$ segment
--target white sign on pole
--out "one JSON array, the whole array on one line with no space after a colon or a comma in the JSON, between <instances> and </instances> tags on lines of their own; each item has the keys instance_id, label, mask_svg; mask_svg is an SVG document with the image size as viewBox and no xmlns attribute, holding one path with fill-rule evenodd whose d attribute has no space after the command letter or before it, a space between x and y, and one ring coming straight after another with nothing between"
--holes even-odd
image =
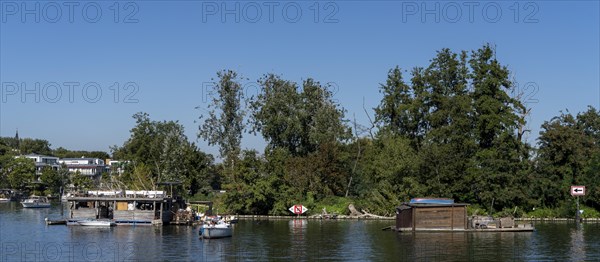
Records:
<instances>
[{"instance_id":1,"label":"white sign on pole","mask_svg":"<svg viewBox=\"0 0 600 262\"><path fill-rule=\"evenodd\" d=\"M585 186L571 186L571 195L574 196L584 196L585 194Z\"/></svg>"}]
</instances>

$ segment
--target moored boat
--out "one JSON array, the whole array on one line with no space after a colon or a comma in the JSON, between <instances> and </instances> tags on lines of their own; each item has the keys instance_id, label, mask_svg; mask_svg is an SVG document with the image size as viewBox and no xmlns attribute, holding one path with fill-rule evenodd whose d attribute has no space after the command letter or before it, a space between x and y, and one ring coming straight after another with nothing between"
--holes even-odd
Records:
<instances>
[{"instance_id":1,"label":"moored boat","mask_svg":"<svg viewBox=\"0 0 600 262\"><path fill-rule=\"evenodd\" d=\"M31 196L20 203L22 204L24 208L49 208L51 205L47 197L39 196Z\"/></svg>"},{"instance_id":2,"label":"moored boat","mask_svg":"<svg viewBox=\"0 0 600 262\"><path fill-rule=\"evenodd\" d=\"M208 239L231 237L232 237L232 227L230 223L228 223L221 219L217 221L212 220L203 224L200 228L199 233L201 238Z\"/></svg>"},{"instance_id":3,"label":"moored boat","mask_svg":"<svg viewBox=\"0 0 600 262\"><path fill-rule=\"evenodd\" d=\"M106 220L78 220L76 223L81 226L86 226L105 227L116 226L116 223L112 221Z\"/></svg>"},{"instance_id":4,"label":"moored boat","mask_svg":"<svg viewBox=\"0 0 600 262\"><path fill-rule=\"evenodd\" d=\"M67 224L67 220L65 219L53 220L46 218L44 220L47 226L48 225L65 225Z\"/></svg>"},{"instance_id":5,"label":"moored boat","mask_svg":"<svg viewBox=\"0 0 600 262\"><path fill-rule=\"evenodd\" d=\"M0 203L5 203L10 202L13 194L13 191L9 189L0 189Z\"/></svg>"}]
</instances>

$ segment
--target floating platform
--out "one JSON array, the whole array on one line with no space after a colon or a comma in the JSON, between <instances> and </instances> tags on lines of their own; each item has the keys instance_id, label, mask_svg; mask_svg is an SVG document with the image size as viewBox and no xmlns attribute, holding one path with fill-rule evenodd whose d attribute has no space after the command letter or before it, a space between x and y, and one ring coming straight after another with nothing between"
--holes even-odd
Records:
<instances>
[{"instance_id":1,"label":"floating platform","mask_svg":"<svg viewBox=\"0 0 600 262\"><path fill-rule=\"evenodd\" d=\"M66 219L52 220L46 218L45 221L46 225L65 225L67 224L67 220Z\"/></svg>"},{"instance_id":2,"label":"floating platform","mask_svg":"<svg viewBox=\"0 0 600 262\"><path fill-rule=\"evenodd\" d=\"M532 232L536 229L528 224L523 226L510 228L496 228L474 229L456 229L438 228L440 229L432 228L397 228L391 227L392 231L403 232Z\"/></svg>"},{"instance_id":3,"label":"floating platform","mask_svg":"<svg viewBox=\"0 0 600 262\"><path fill-rule=\"evenodd\" d=\"M396 225L390 229L399 232L529 232L534 231L534 227L530 224L516 224L513 217L506 217L497 219L487 216L467 216L467 206L470 204L462 203L455 203L450 199L428 198L416 198L408 202L402 203L396 210Z\"/></svg>"}]
</instances>

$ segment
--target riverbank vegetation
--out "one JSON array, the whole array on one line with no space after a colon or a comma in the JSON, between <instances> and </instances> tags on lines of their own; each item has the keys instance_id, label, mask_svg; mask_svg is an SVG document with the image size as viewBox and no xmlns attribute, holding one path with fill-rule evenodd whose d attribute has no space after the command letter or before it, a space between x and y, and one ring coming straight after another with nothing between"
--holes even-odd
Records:
<instances>
[{"instance_id":1,"label":"riverbank vegetation","mask_svg":"<svg viewBox=\"0 0 600 262\"><path fill-rule=\"evenodd\" d=\"M235 71L221 70L214 81L215 96L199 120L198 137L219 148L220 162L202 151L184 135L182 125L175 121L154 121L145 113L135 114L130 138L122 145L111 147L112 159L128 160L124 174L102 177L102 186L137 189L154 188L165 182L180 181L183 194L192 199L214 199L220 211L239 214L282 215L289 214L288 207L302 203L314 214L325 208L328 212L346 213L349 203L372 214L391 216L396 205L415 197L442 197L473 204L469 212L526 217L574 217L576 200L568 193L571 185L587 185L587 195L580 198L585 217L598 217L600 208L600 112L591 106L584 112L573 114L566 110L544 122L535 144L529 144L527 119L531 109L526 104L535 93L516 87L509 69L498 60L492 46L486 45L477 50L455 52L446 48L438 51L427 66L405 70L395 66L383 75L378 89L383 98L375 109L364 108L370 122L366 125L358 124L333 97L332 87L309 77L298 83L276 74L267 74L258 80L260 91L255 97L245 97L241 77ZM2 175L7 187L23 187L23 181L15 181L15 174L29 173L10 155L16 152L68 156L68 150L51 150L49 142L29 143L16 149L11 138L1 138L0 143ZM240 145L244 135L260 135L266 142L265 150L243 149Z\"/></svg>"}]
</instances>

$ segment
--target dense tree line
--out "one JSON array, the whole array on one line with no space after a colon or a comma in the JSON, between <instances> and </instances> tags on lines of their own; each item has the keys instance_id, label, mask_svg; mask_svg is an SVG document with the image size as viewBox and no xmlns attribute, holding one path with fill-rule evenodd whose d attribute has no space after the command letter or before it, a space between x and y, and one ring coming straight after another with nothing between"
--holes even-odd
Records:
<instances>
[{"instance_id":1,"label":"dense tree line","mask_svg":"<svg viewBox=\"0 0 600 262\"><path fill-rule=\"evenodd\" d=\"M297 83L269 73L258 81L262 91L255 97L248 98L248 120L244 130L260 134L268 142L264 152L235 150L239 155L229 155L237 164L230 179L223 180L223 188L228 190L223 200L231 212L258 214L286 214L289 206L298 202L315 208L318 202L336 198L344 198L375 213L391 214L395 205L414 197L445 197L472 204L488 212L526 211L535 208L563 208L573 206L568 187L573 184L586 184L590 193L584 198L585 204L598 208L597 177L599 166L598 142L600 127L600 116L594 107L576 116L564 114L544 123L537 149L525 141L526 124L525 117L529 111L517 96L509 95L514 88L508 68L499 62L493 49L488 44L477 50L456 52L446 49L439 50L428 66L412 68L408 76L398 67L391 69L379 89L383 98L374 111L375 117L370 136L361 136L344 116L345 110L333 101L330 89L311 78ZM228 101L240 96L236 93L220 92L215 101ZM219 73L220 83L236 80ZM215 118L226 123L229 112ZM224 112L233 108L220 107Z\"/></svg>"},{"instance_id":2,"label":"dense tree line","mask_svg":"<svg viewBox=\"0 0 600 262\"><path fill-rule=\"evenodd\" d=\"M345 109L334 100L331 87L310 77L298 83L269 72L259 79L260 91L255 97L244 97L241 81L246 80L232 70L219 71L214 80L215 94L205 114L200 117L198 137L219 148L222 163L215 163L213 156L205 153L184 135L183 126L175 121L154 121L145 113L136 113L130 138L122 145L112 147L112 159L127 160L122 175L102 178L102 185L133 189L155 188L166 182L180 182L186 197L211 198L224 205L228 212L246 214L288 214L290 205L301 203L318 213L321 206L351 203L372 213L391 216L396 205L415 197L441 197L471 204L482 212L519 214L535 208L561 210L550 215L568 216L574 214L573 198L569 194L569 187L574 184L587 185L588 194L581 200L587 207L600 208L600 111L590 106L587 111L573 115L567 111L543 123L536 145L531 145L525 140L527 108L520 100L520 95L509 95L514 89L510 70L497 60L494 50L487 44L477 50L454 52L448 48L438 51L427 67L416 67L406 71L396 66L388 71L378 88L382 96L380 104L372 110L374 117L368 128L347 119ZM108 153L72 151L61 148L52 151L46 140L2 138L0 142L0 168L5 186L22 187L30 177L13 175L32 172L30 165L11 156L17 153L41 153L63 157L85 155L107 158ZM267 142L263 152L240 148L244 133L259 135ZM50 187L58 183L47 174L44 179ZM224 195L212 196L212 189L226 190ZM88 186L85 181L75 180L79 185Z\"/></svg>"}]
</instances>

